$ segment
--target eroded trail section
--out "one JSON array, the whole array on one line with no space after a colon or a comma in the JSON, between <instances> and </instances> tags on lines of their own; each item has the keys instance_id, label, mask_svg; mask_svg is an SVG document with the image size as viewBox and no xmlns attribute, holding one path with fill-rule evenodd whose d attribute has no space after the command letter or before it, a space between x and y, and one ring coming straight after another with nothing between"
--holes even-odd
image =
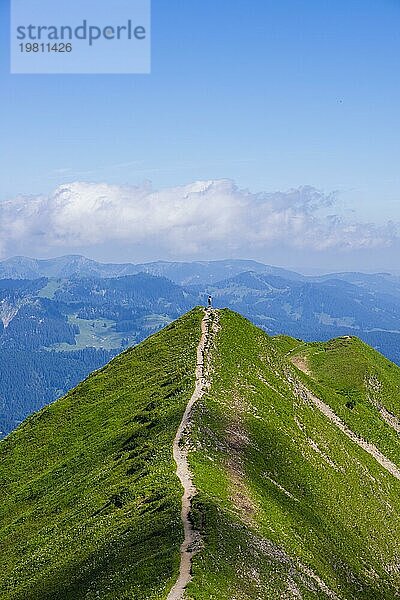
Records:
<instances>
[{"instance_id":1,"label":"eroded trail section","mask_svg":"<svg viewBox=\"0 0 400 600\"><path fill-rule=\"evenodd\" d=\"M207 377L205 359L206 351L210 343L212 319L215 312L211 309L207 309L201 324L201 338L197 350L197 360L195 376L195 389L188 403L173 443L173 454L177 467L177 474L184 489L181 514L184 530L184 540L180 548L181 558L179 576L177 581L168 595L167 600L182 600L187 585L191 580L191 571L192 559L201 547L201 540L199 532L194 529L190 519L191 501L196 492L189 467L188 460L188 449L185 439L190 430L192 409L196 401L200 399L210 385Z\"/></svg>"},{"instance_id":2,"label":"eroded trail section","mask_svg":"<svg viewBox=\"0 0 400 600\"><path fill-rule=\"evenodd\" d=\"M400 480L400 471L397 466L378 450L376 446L366 441L358 436L344 424L342 420L332 411L332 409L317 397L307 390L307 394L310 401L333 423L349 438L365 451L371 455L377 462L393 476Z\"/></svg>"},{"instance_id":3,"label":"eroded trail section","mask_svg":"<svg viewBox=\"0 0 400 600\"><path fill-rule=\"evenodd\" d=\"M375 445L368 442L357 435L340 419L329 406L316 396L305 386L292 378L288 377L292 384L294 384L295 390L299 396L313 404L339 429L351 440L369 454L387 471L393 476L400 480L400 471L397 465L388 459Z\"/></svg>"}]
</instances>

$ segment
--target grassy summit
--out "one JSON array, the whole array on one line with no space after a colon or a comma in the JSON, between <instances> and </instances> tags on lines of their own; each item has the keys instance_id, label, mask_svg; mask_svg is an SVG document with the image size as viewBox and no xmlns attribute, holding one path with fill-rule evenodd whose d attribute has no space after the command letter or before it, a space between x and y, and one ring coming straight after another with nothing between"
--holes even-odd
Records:
<instances>
[{"instance_id":1,"label":"grassy summit","mask_svg":"<svg viewBox=\"0 0 400 600\"><path fill-rule=\"evenodd\" d=\"M193 579L186 591L191 600L337 599L346 600L392 600L400 595L400 481L354 440L366 441L392 464L400 466L400 369L357 339L343 338L322 344L307 344L285 337L272 338L235 313L223 309L206 359L212 386L194 407L189 460L198 494L193 504L193 519L202 536L203 548L194 558ZM180 515L182 493L172 456L172 443L193 387L202 310L196 309L132 350L125 352L62 399L26 421L0 444L0 598L5 600L94 599L165 599L178 575L179 547L183 537ZM313 396L323 400L355 438L351 439L315 405Z\"/></svg>"}]
</instances>

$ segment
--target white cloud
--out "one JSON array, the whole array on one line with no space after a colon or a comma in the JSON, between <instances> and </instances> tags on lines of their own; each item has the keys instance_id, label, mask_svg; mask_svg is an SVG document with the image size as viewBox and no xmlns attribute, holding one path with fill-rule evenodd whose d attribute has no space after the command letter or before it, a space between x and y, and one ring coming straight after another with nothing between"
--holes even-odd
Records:
<instances>
[{"instance_id":1,"label":"white cloud","mask_svg":"<svg viewBox=\"0 0 400 600\"><path fill-rule=\"evenodd\" d=\"M77 182L60 186L49 196L31 197L21 196L0 204L0 253L10 255L25 252L44 255L50 252L69 252L79 249L114 245L152 249L152 256L200 257L229 254L248 256L262 250L279 246L295 249L321 251L332 249L369 249L391 246L399 237L398 225L392 223L382 226L366 223L351 222L335 214L335 194L326 195L310 186L284 192L255 194L239 188L230 180L197 182L189 185L155 191L149 184L137 187Z\"/></svg>"}]
</instances>

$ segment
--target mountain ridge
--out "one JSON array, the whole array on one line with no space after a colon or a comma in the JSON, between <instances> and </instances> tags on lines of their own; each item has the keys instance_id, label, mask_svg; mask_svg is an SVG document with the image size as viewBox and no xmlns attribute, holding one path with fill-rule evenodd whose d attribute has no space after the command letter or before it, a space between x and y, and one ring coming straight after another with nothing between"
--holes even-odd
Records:
<instances>
[{"instance_id":1,"label":"mountain ridge","mask_svg":"<svg viewBox=\"0 0 400 600\"><path fill-rule=\"evenodd\" d=\"M0 279L16 278L21 279L37 279L41 277L59 278L75 276L86 277L94 276L105 277L117 277L125 275L132 275L141 272L164 276L181 285L189 285L198 283L207 284L216 282L246 271L269 274L285 277L292 280L323 281L327 279L339 279L351 282L360 279L360 283L367 282L371 283L375 280L381 283L386 279L395 281L400 290L400 278L396 275L386 272L333 271L318 275L306 275L287 268L274 266L250 259L234 259L179 261L173 261L161 260L138 263L126 262L103 262L88 258L80 254L44 259L33 258L22 256L15 256L0 260Z\"/></svg>"},{"instance_id":2,"label":"mountain ridge","mask_svg":"<svg viewBox=\"0 0 400 600\"><path fill-rule=\"evenodd\" d=\"M197 352L204 350L210 384L189 409L190 426L182 436L196 493L191 499L191 522L203 541L200 551L192 557L192 578L185 591L192 600L208 600L217 593L219 600L248 600L288 598L358 600L392 600L400 594L400 571L397 560L400 550L400 482L358 442L363 439L396 466L400 464L400 443L396 429L385 419L382 409L400 419L398 395L400 368L357 339L349 337L309 344L286 336L271 337L238 314L225 309L218 311L219 324L208 344L199 347L204 310L198 307L135 347L124 352L60 400L31 417L0 443L0 475L4 491L0 498L0 598L40 600L94 599L119 600L130 597L149 600L167 598L179 576L180 546L184 538L181 516L182 494L172 450L196 383L202 379ZM310 399L310 393L323 402L355 437L351 438Z\"/></svg>"},{"instance_id":3,"label":"mountain ridge","mask_svg":"<svg viewBox=\"0 0 400 600\"><path fill-rule=\"evenodd\" d=\"M400 329L397 322L400 309L400 286L396 278L384 275L338 274L336 278L287 278L280 274L246 271L212 283L181 285L159 274L141 273L116 277L101 276L33 279L0 279L0 365L0 423L0 430L6 433L33 411L63 394L75 385L91 371L98 368L123 349L137 343L197 305L205 303L208 295L213 295L215 306L226 306L244 315L271 335L286 334L309 341L317 339L327 340L343 335L356 335L400 365ZM197 280L197 276L216 280L221 274L230 276L232 263L218 263L217 271L213 262L201 264L197 273L189 263L162 263L163 268L173 269L178 280ZM238 271L249 264L235 263Z\"/></svg>"},{"instance_id":4,"label":"mountain ridge","mask_svg":"<svg viewBox=\"0 0 400 600\"><path fill-rule=\"evenodd\" d=\"M281 274L295 279L303 277L292 271L251 260L235 260L195 261L191 262L161 261L142 263L102 263L85 257L81 255L68 255L52 259L34 259L22 256L14 257L0 261L0 279L16 278L21 279L37 279L41 277L64 278L73 276L78 277L88 277L92 276L107 277L118 277L126 275L132 275L142 272L166 277L181 285L186 285L198 282L211 283L243 271L248 270Z\"/></svg>"}]
</instances>

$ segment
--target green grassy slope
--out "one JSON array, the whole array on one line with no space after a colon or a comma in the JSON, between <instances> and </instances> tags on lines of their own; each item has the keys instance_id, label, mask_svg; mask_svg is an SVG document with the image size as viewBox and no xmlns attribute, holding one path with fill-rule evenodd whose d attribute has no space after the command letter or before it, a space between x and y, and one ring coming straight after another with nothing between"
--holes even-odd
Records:
<instances>
[{"instance_id":1,"label":"green grassy slope","mask_svg":"<svg viewBox=\"0 0 400 600\"><path fill-rule=\"evenodd\" d=\"M376 445L395 463L400 464L400 448L398 432L388 424L383 415L400 424L400 367L394 364L357 338L344 337L321 343L304 343L297 345L287 356L296 362L296 358L302 359L302 367L310 374L305 379L318 395L322 395L341 418L354 432Z\"/></svg>"},{"instance_id":2,"label":"green grassy slope","mask_svg":"<svg viewBox=\"0 0 400 600\"><path fill-rule=\"evenodd\" d=\"M200 334L201 311L197 309L132 350L125 352L100 371L94 374L65 397L27 420L0 445L0 598L6 600L138 599L162 599L177 576L182 529L180 519L181 490L171 452L173 440L194 383L195 354Z\"/></svg>"},{"instance_id":3,"label":"green grassy slope","mask_svg":"<svg viewBox=\"0 0 400 600\"><path fill-rule=\"evenodd\" d=\"M400 439L395 427L400 414L400 369L358 340L343 338L322 344L306 344L283 336L271 338L237 314L222 309L207 361L212 385L194 408L190 460L197 492L192 517L202 535L204 546L193 562L193 579L186 592L191 600L272 600L289 599L393 600L400 597L400 483L299 393L298 381L322 399L359 436L376 445L391 460L400 466ZM14 433L0 443L0 600L164 600L177 575L182 528L180 519L181 491L172 457L172 442L195 383L194 371L202 311L197 308L132 350L125 352L62 399L24 422Z\"/></svg>"},{"instance_id":4,"label":"green grassy slope","mask_svg":"<svg viewBox=\"0 0 400 600\"><path fill-rule=\"evenodd\" d=\"M347 343L336 341L338 370L333 380L326 363L318 362L318 381L305 375L292 365L287 354L301 348L299 342L285 338L270 338L243 318L229 311L221 311L219 332L213 352L213 378L210 392L197 407L195 437L197 450L190 457L198 491L195 516L204 538L205 548L195 559L194 579L189 588L189 597L198 600L214 598L218 600L276 598L330 598L334 594L343 599L391 599L399 597L400 509L400 482L378 465L376 461L343 434L316 408L294 393L290 379L302 380L318 391L323 399L335 409L340 407L333 401L335 390L362 387L365 360L378 371L390 397L390 409L399 412L400 404L396 383L400 370L359 341L352 341L352 364L346 353ZM400 449L399 437L383 422L377 409L368 407L357 420L345 420L395 459ZM306 345L301 351L312 351L316 346ZM316 575L324 581L330 592L317 580ZM358 407L349 411L354 416Z\"/></svg>"}]
</instances>

